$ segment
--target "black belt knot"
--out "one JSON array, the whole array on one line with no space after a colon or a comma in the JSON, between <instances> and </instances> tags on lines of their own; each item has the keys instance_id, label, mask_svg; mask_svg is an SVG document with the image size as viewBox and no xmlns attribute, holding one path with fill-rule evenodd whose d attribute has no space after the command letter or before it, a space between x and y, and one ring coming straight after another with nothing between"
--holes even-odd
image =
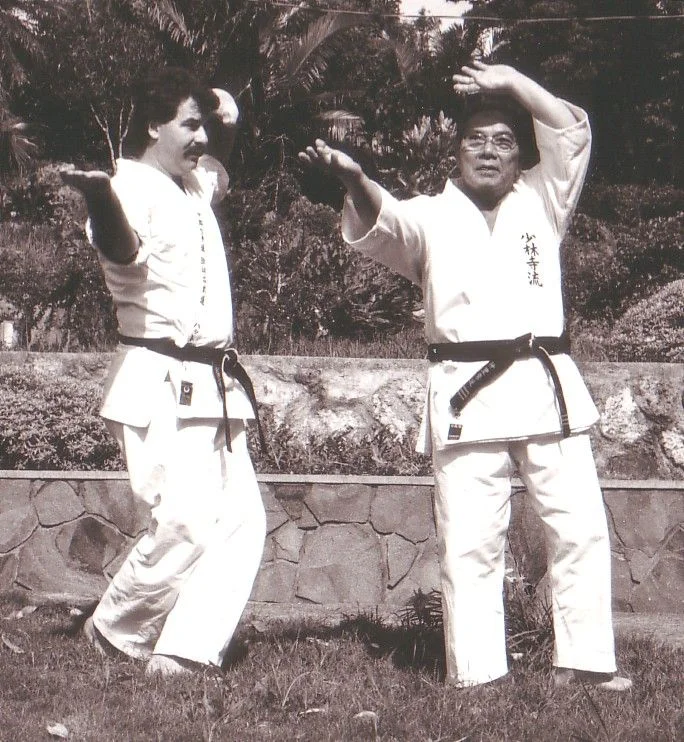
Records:
<instances>
[{"instance_id":1,"label":"black belt knot","mask_svg":"<svg viewBox=\"0 0 684 742\"><path fill-rule=\"evenodd\" d=\"M540 361L550 375L558 403L562 435L567 438L570 434L570 428L567 407L559 377L550 356L554 354L569 353L570 349L569 336L564 332L560 337L534 336L531 332L514 339L487 341L469 341L457 343L437 343L428 345L428 360L432 363L447 361L457 361L468 362L487 361L451 398L450 406L457 416L479 390L503 374L516 360L534 357Z\"/></svg>"},{"instance_id":2,"label":"black belt knot","mask_svg":"<svg viewBox=\"0 0 684 742\"><path fill-rule=\"evenodd\" d=\"M259 417L257 401L252 382L246 370L239 361L238 351L233 347L221 348L188 345L181 347L177 346L172 340L165 338L142 338L119 335L119 341L124 344L145 348L181 361L189 361L196 362L211 366L217 388L222 399L226 446L228 450L232 451L226 396L227 391L223 374L230 376L240 383L247 395L254 412L260 445L263 452L266 448L265 439Z\"/></svg>"}]
</instances>

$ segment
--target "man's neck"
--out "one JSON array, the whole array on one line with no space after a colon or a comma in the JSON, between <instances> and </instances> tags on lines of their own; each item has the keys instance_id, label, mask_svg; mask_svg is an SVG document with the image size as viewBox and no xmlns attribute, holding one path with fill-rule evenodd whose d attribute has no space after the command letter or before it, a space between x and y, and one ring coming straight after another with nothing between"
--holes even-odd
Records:
<instances>
[{"instance_id":1,"label":"man's neck","mask_svg":"<svg viewBox=\"0 0 684 742\"><path fill-rule=\"evenodd\" d=\"M182 190L184 189L183 181L181 176L172 175L161 163L152 150L149 149L141 155L138 161L152 167L168 177Z\"/></svg>"},{"instance_id":2,"label":"man's neck","mask_svg":"<svg viewBox=\"0 0 684 742\"><path fill-rule=\"evenodd\" d=\"M459 177L454 181L456 186L469 198L478 209L484 213L490 213L496 211L508 192L499 193L497 192L484 192L480 190L476 192L468 188Z\"/></svg>"}]
</instances>

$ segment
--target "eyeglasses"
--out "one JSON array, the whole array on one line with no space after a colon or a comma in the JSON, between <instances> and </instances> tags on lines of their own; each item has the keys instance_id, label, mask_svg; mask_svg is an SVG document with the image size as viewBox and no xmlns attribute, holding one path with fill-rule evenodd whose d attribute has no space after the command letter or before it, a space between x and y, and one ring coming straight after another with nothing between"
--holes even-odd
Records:
<instances>
[{"instance_id":1,"label":"eyeglasses","mask_svg":"<svg viewBox=\"0 0 684 742\"><path fill-rule=\"evenodd\" d=\"M462 138L462 147L469 151L480 151L484 149L488 141L491 141L496 150L501 153L508 153L514 150L518 146L516 140L511 136L507 134L499 134L491 136L487 136L481 133L472 133Z\"/></svg>"}]
</instances>

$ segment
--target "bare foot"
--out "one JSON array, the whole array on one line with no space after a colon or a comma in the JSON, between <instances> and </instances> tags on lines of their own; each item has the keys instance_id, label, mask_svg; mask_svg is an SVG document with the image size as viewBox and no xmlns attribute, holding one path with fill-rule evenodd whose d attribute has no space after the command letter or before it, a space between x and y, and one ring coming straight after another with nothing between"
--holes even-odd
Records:
<instances>
[{"instance_id":1,"label":"bare foot","mask_svg":"<svg viewBox=\"0 0 684 742\"><path fill-rule=\"evenodd\" d=\"M102 656L113 656L120 653L99 631L94 624L92 616L89 616L83 624L82 631L92 648Z\"/></svg>"},{"instance_id":2,"label":"bare foot","mask_svg":"<svg viewBox=\"0 0 684 742\"><path fill-rule=\"evenodd\" d=\"M148 663L146 669L146 675L151 675L158 674L164 677L179 675L190 674L201 669L204 666L199 663L183 658L171 655L153 654Z\"/></svg>"},{"instance_id":3,"label":"bare foot","mask_svg":"<svg viewBox=\"0 0 684 742\"><path fill-rule=\"evenodd\" d=\"M601 673L577 670L569 668L554 668L553 675L553 682L556 687L565 687L577 684L583 684L603 690L615 692L624 692L630 690L633 685L631 679L610 673Z\"/></svg>"}]
</instances>

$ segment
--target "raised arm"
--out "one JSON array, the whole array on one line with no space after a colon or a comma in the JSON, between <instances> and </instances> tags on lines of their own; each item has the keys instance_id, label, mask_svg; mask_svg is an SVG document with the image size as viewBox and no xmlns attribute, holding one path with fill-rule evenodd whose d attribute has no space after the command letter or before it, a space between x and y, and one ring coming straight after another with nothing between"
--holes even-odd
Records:
<instances>
[{"instance_id":1,"label":"raised arm","mask_svg":"<svg viewBox=\"0 0 684 742\"><path fill-rule=\"evenodd\" d=\"M225 90L214 87L213 91L219 100L219 106L211 115L207 122L208 146L207 153L220 161L226 167L235 142L239 117L239 110L233 97Z\"/></svg>"},{"instance_id":2,"label":"raised arm","mask_svg":"<svg viewBox=\"0 0 684 742\"><path fill-rule=\"evenodd\" d=\"M553 129L562 129L570 126L577 122L575 115L565 103L540 85L510 66L504 65L489 65L475 59L471 64L462 66L460 73L453 76L454 90L459 93L471 94L481 92L501 93L511 96L537 120Z\"/></svg>"},{"instance_id":3,"label":"raised arm","mask_svg":"<svg viewBox=\"0 0 684 742\"><path fill-rule=\"evenodd\" d=\"M314 146L307 147L305 152L299 152L299 157L303 162L337 178L342 182L353 204L364 231L369 231L375 224L381 207L382 195L378 185L365 175L359 164L348 155L339 150L333 149L324 140L316 139Z\"/></svg>"},{"instance_id":4,"label":"raised arm","mask_svg":"<svg viewBox=\"0 0 684 742\"><path fill-rule=\"evenodd\" d=\"M137 253L140 244L138 236L129 224L119 200L112 188L110 178L106 172L98 171L62 170L60 174L63 182L81 192L86 202L94 244L111 261L122 264L130 263Z\"/></svg>"}]
</instances>

